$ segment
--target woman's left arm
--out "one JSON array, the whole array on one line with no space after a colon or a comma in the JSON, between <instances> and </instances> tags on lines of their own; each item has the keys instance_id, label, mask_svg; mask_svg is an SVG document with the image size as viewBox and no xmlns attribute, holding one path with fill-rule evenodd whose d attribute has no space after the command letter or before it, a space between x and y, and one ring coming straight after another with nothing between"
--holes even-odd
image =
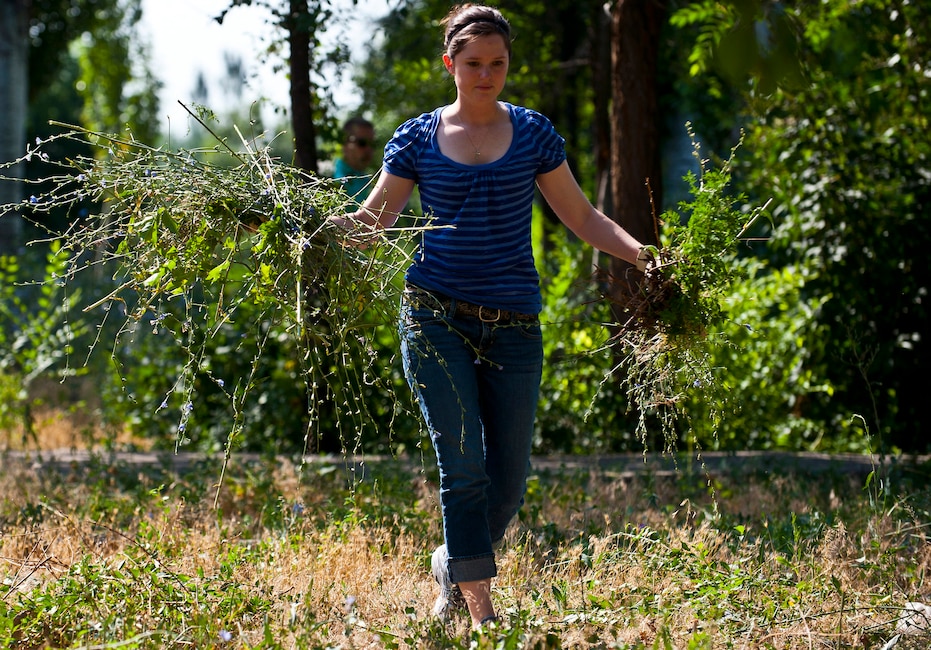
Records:
<instances>
[{"instance_id":1,"label":"woman's left arm","mask_svg":"<svg viewBox=\"0 0 931 650\"><path fill-rule=\"evenodd\" d=\"M547 202L564 224L581 239L603 252L637 265L639 252L643 245L618 224L603 213L595 208L582 191L565 161L553 171L537 176L537 184Z\"/></svg>"}]
</instances>

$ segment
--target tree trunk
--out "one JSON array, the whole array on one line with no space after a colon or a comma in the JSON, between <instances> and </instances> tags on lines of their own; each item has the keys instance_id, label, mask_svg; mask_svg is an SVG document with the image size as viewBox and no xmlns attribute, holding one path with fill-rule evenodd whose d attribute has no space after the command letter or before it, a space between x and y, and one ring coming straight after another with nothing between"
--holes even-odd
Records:
<instances>
[{"instance_id":1,"label":"tree trunk","mask_svg":"<svg viewBox=\"0 0 931 650\"><path fill-rule=\"evenodd\" d=\"M311 36L314 31L315 18L309 14L307 0L291 0L288 21L288 38L290 50L289 60L290 74L290 98L292 114L292 125L294 136L295 164L303 170L316 173L318 166L318 156L316 142L316 127L314 121L314 95L312 91L310 76L311 66Z\"/></svg>"},{"instance_id":2,"label":"tree trunk","mask_svg":"<svg viewBox=\"0 0 931 650\"><path fill-rule=\"evenodd\" d=\"M614 80L612 114L613 132L611 154L611 192L614 205L613 218L642 243L657 243L654 208L661 205L661 176L659 134L660 117L657 110L657 90L656 81L661 29L666 18L666 3L662 0L617 0L612 9L612 68ZM631 285L623 280L629 275L631 265L619 259L611 259L611 275L614 280L612 291L617 295L631 291Z\"/></svg>"},{"instance_id":3,"label":"tree trunk","mask_svg":"<svg viewBox=\"0 0 931 650\"><path fill-rule=\"evenodd\" d=\"M25 152L25 128L28 105L27 99L28 85L28 32L29 0L0 0L0 163L6 163L20 158ZM0 217L0 254L16 254L23 243L23 220L16 212ZM16 181L0 180L0 205L19 203L22 197L22 185ZM0 176L21 178L24 172L22 163L0 170Z\"/></svg>"},{"instance_id":4,"label":"tree trunk","mask_svg":"<svg viewBox=\"0 0 931 650\"><path fill-rule=\"evenodd\" d=\"M661 175L656 77L661 27L665 18L665 4L660 0L617 0L612 9L612 65L613 79L611 171L611 190L614 206L613 214L616 221L642 243L656 243L657 238L653 207L661 205ZM638 283L642 276L633 266L623 260L612 258L610 265L610 291L615 322L624 323L627 319L623 308L639 288ZM627 372L628 352L619 346L616 351L616 372ZM640 414L630 413L621 417L635 423Z\"/></svg>"},{"instance_id":5,"label":"tree trunk","mask_svg":"<svg viewBox=\"0 0 931 650\"><path fill-rule=\"evenodd\" d=\"M594 202L598 209L607 214L613 213L613 203L611 191L611 153L613 149L611 133L612 67L611 33L612 27L611 17L606 7L598 6L593 11L590 40L592 46L591 57L592 80L594 91L594 114L593 118L596 191ZM601 268L601 253L593 247L592 270L598 272Z\"/></svg>"}]
</instances>

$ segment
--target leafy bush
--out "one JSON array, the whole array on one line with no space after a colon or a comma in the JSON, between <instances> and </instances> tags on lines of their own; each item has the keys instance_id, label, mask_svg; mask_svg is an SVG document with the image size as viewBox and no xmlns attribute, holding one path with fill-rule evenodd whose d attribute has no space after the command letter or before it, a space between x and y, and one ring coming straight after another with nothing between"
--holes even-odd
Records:
<instances>
[{"instance_id":1,"label":"leafy bush","mask_svg":"<svg viewBox=\"0 0 931 650\"><path fill-rule=\"evenodd\" d=\"M821 306L825 299L804 298L804 276L791 266L772 270L765 261L753 257L734 261L746 278L736 283L723 305L726 316L714 330L713 336L727 343L709 347L709 366L715 369L713 380L720 389L692 395L683 409L689 413L693 436L705 449L776 449L797 451L870 452L870 442L852 415L837 411L835 422L827 423L807 417L812 402L831 403L835 387L812 371L810 358L818 353L800 342L806 339L817 340L824 336L819 319ZM712 427L712 412L723 414Z\"/></svg>"},{"instance_id":2,"label":"leafy bush","mask_svg":"<svg viewBox=\"0 0 931 650\"><path fill-rule=\"evenodd\" d=\"M34 269L29 257L0 256L0 430L21 429L25 438L35 438L33 411L41 402L41 397L31 390L37 381L44 378L65 379L82 373L81 359L74 359L75 340L87 331L87 327L76 315L76 307L81 299L81 291L67 288L64 283L70 258L57 244L52 244L42 266Z\"/></svg>"},{"instance_id":3,"label":"leafy bush","mask_svg":"<svg viewBox=\"0 0 931 650\"><path fill-rule=\"evenodd\" d=\"M838 437L838 447L849 444L848 413L860 413L869 424L881 450L923 452L929 448L925 385L917 380L929 365L927 292L930 279L926 255L931 239L926 211L931 195L931 137L922 103L926 93L931 12L926 3L829 0L817 3L745 3L737 10L716 2L692 3L673 17L675 23L700 28L690 59L695 75L717 67L732 83L730 108L742 104L746 129L740 183L747 193L772 199L774 220L765 254L773 267L786 266L805 279L799 298L817 305L817 325L799 331L797 345L808 350L801 373L833 388L832 399L812 399L794 404L797 416L822 430L826 441ZM746 57L727 56L739 40L745 44Z\"/></svg>"},{"instance_id":4,"label":"leafy bush","mask_svg":"<svg viewBox=\"0 0 931 650\"><path fill-rule=\"evenodd\" d=\"M632 446L636 443L623 416L626 406L606 379L611 367L611 353L609 345L611 316L608 302L600 298L592 274L592 248L567 234L561 229L550 237L545 256L538 256L543 266L543 310L541 314L544 336L544 363L535 447L537 451L579 454L613 451Z\"/></svg>"}]
</instances>

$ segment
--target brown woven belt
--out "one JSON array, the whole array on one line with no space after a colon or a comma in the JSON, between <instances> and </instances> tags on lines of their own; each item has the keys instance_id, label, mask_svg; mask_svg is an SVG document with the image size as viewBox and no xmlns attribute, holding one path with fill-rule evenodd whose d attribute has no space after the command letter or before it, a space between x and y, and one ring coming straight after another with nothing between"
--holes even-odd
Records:
<instances>
[{"instance_id":1,"label":"brown woven belt","mask_svg":"<svg viewBox=\"0 0 931 650\"><path fill-rule=\"evenodd\" d=\"M477 318L483 322L490 323L518 321L537 321L539 317L535 314L529 314L479 305L458 300L455 300L455 311L451 316L456 317L468 317ZM405 292L411 301L433 309L440 308L448 314L454 299L444 295L428 291L414 285L407 284Z\"/></svg>"}]
</instances>

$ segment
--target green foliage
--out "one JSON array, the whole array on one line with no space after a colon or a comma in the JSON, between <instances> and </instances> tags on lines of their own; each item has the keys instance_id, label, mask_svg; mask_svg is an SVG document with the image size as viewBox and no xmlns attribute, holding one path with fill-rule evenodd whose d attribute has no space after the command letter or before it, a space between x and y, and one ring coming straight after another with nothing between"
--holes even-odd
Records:
<instances>
[{"instance_id":1,"label":"green foliage","mask_svg":"<svg viewBox=\"0 0 931 650\"><path fill-rule=\"evenodd\" d=\"M706 0L699 2L686 4L674 13L670 22L675 27L697 26L698 32L688 58L691 76L703 75L713 68L733 85L743 84L748 78L752 79L755 91L767 96L779 87L801 87L804 83L802 66L798 56L796 35L800 30L795 15L781 3L750 1L724 3ZM724 92L720 86L715 86L717 94Z\"/></svg>"},{"instance_id":2,"label":"green foliage","mask_svg":"<svg viewBox=\"0 0 931 650\"><path fill-rule=\"evenodd\" d=\"M691 26L697 26L697 33L694 37L694 42L688 57L688 73L692 76L698 76L707 73L711 68L718 45L724 36L733 25L736 19L736 11L734 6L727 4L714 4L710 2L692 2L681 7L670 16L670 24L674 27L681 29Z\"/></svg>"},{"instance_id":3,"label":"green foliage","mask_svg":"<svg viewBox=\"0 0 931 650\"><path fill-rule=\"evenodd\" d=\"M30 98L47 88L69 54L69 45L86 34L92 35L99 29L109 30L112 35L114 29L121 25L128 27L136 24L140 18L141 0L35 0L31 3L30 26L29 80Z\"/></svg>"},{"instance_id":4,"label":"green foliage","mask_svg":"<svg viewBox=\"0 0 931 650\"><path fill-rule=\"evenodd\" d=\"M804 276L790 266L772 270L761 260L750 257L733 262L742 275L722 305L726 316L713 330L715 339L719 336L727 343L711 347L709 365L715 369L714 380L723 390L691 395L684 409L689 413L693 436L705 449L781 449L797 451L870 452L870 444L858 427L845 427L843 414L838 413L834 421L826 423L806 417L812 402L831 402L835 387L811 371L810 358L819 352L800 344L807 338L820 339L818 318L823 299L804 299ZM711 425L711 413L726 414Z\"/></svg>"},{"instance_id":5,"label":"green foliage","mask_svg":"<svg viewBox=\"0 0 931 650\"><path fill-rule=\"evenodd\" d=\"M80 77L76 86L83 100L83 107L80 124L91 131L116 132L128 126L142 142L152 142L157 132L158 116L157 95L161 84L154 77L147 64L145 50L137 45L140 41L135 28L142 11L139 0L122 1L113 7L95 10L95 25L72 43L71 51L80 68ZM51 115L52 119L62 120L65 116ZM135 70L141 70L141 78L137 78Z\"/></svg>"},{"instance_id":6,"label":"green foliage","mask_svg":"<svg viewBox=\"0 0 931 650\"><path fill-rule=\"evenodd\" d=\"M0 430L8 431L17 426L22 429L24 438L35 438L33 411L42 401L30 391L34 385L40 379L63 379L81 374L81 365L73 365L74 343L87 327L76 317L76 307L81 301L81 290L72 290L64 285L70 262L68 254L53 243L40 274L44 280L36 281L27 257L20 258L0 256Z\"/></svg>"},{"instance_id":7,"label":"green foliage","mask_svg":"<svg viewBox=\"0 0 931 650\"><path fill-rule=\"evenodd\" d=\"M931 10L916 3L829 3L798 9L806 27L802 44L812 83L801 91L776 93L769 111L747 130L746 185L774 197L776 219L769 248L776 263L794 264L805 277L804 298L820 300L819 326L798 342L811 351L806 370L835 387L834 400L811 402L804 407L805 416L826 423L829 437L835 434L834 419L863 414L877 438L879 450L927 451L926 393L914 379L929 365L927 288L931 282L926 256L931 238L925 207L931 197L928 162L931 151L927 113L919 108L925 100Z\"/></svg>"},{"instance_id":8,"label":"green foliage","mask_svg":"<svg viewBox=\"0 0 931 650\"><path fill-rule=\"evenodd\" d=\"M772 200L774 225L757 233L769 242L757 252L769 259L773 279L784 265L802 284L798 286L798 300L810 303L815 320L797 331L796 346L807 350L796 375L812 378L811 386L832 386L832 394L818 392L791 401L793 417L807 433L794 439L796 444L813 444L812 430L823 433L823 444L862 448L862 436L849 424L857 414L868 422L880 451L927 450L925 395L916 378L928 364L926 292L929 281L924 255L931 238L923 212L929 196L929 135L925 91L931 12L926 5L910 2L851 2L837 1L791 5L753 2L730 5L703 3L682 9L674 19L705 34L720 35L753 15L760 21L755 35L771 39L770 53L793 52L806 83L794 83L792 75L764 84L760 69L741 64L757 61L765 40L757 38L753 49L731 57L736 75L724 76L733 92L735 111L741 112L746 134L738 181L746 193ZM710 71L724 58L715 38L696 39L693 60ZM783 313L773 304L771 313Z\"/></svg>"},{"instance_id":9,"label":"green foliage","mask_svg":"<svg viewBox=\"0 0 931 650\"><path fill-rule=\"evenodd\" d=\"M605 375L611 367L611 356L607 344L611 318L608 302L599 299L592 281L592 248L562 232L551 234L545 257L540 254L544 304L540 319L543 325L545 358L537 420L537 437L534 448L540 453L547 452L581 454L615 451L632 447L636 440L617 424L624 407L610 385L605 383Z\"/></svg>"},{"instance_id":10,"label":"green foliage","mask_svg":"<svg viewBox=\"0 0 931 650\"><path fill-rule=\"evenodd\" d=\"M176 444L198 443L201 448L276 448L277 441L313 450L325 435L329 451L355 448L366 434L384 448L395 417L405 410L393 397L393 385L400 381L391 359L375 349L393 330L399 288L393 281L408 258L403 242L413 228L384 239L374 254L345 247L343 233L327 217L343 213L346 197L339 186L279 163L244 142L243 153L228 150L171 152L147 147L131 139L70 130L51 140L70 139L90 142L97 156L48 163L64 168L47 193L32 197L30 208L39 214L89 201L105 207L61 236L65 246L79 253L94 251L95 258L73 257L68 278L107 267L113 276L105 293L84 310L122 321L114 337L113 355L121 368L121 388L126 396L113 415L143 426L142 431L163 437L161 410L175 410ZM164 346L165 337L178 345L174 352ZM42 142L28 155L41 156Z\"/></svg>"},{"instance_id":11,"label":"green foliage","mask_svg":"<svg viewBox=\"0 0 931 650\"><path fill-rule=\"evenodd\" d=\"M116 131L128 125L143 141L150 142L157 131L157 94L159 85L148 69L145 48L141 47L136 27L142 12L140 0L39 0L32 3L30 36L29 95L31 112L35 115L38 106L33 104L53 87L59 86L59 91L79 98L83 105L80 124L93 131ZM48 112L33 120L36 131L30 132L30 137L41 136L42 125L50 119L68 120L70 116L61 113L60 105L47 108ZM65 79L62 70L70 70L75 61L81 72L75 80Z\"/></svg>"},{"instance_id":12,"label":"green foliage","mask_svg":"<svg viewBox=\"0 0 931 650\"><path fill-rule=\"evenodd\" d=\"M144 142L151 142L158 129L157 95L159 84L152 76L145 48L136 29L141 13L141 3L137 0L37 0L31 4L28 105L26 120L26 140L30 143L46 139L58 130L50 121L79 124L91 130L113 132L129 127ZM43 214L38 228L24 223L24 242L41 239L45 232L62 232L73 219L75 215L53 210ZM55 161L91 154L90 148L79 142L60 140L45 146L44 153ZM25 160L24 171L25 177L36 181L48 173L48 166L38 156ZM17 148L10 157L20 156L23 148Z\"/></svg>"}]
</instances>

